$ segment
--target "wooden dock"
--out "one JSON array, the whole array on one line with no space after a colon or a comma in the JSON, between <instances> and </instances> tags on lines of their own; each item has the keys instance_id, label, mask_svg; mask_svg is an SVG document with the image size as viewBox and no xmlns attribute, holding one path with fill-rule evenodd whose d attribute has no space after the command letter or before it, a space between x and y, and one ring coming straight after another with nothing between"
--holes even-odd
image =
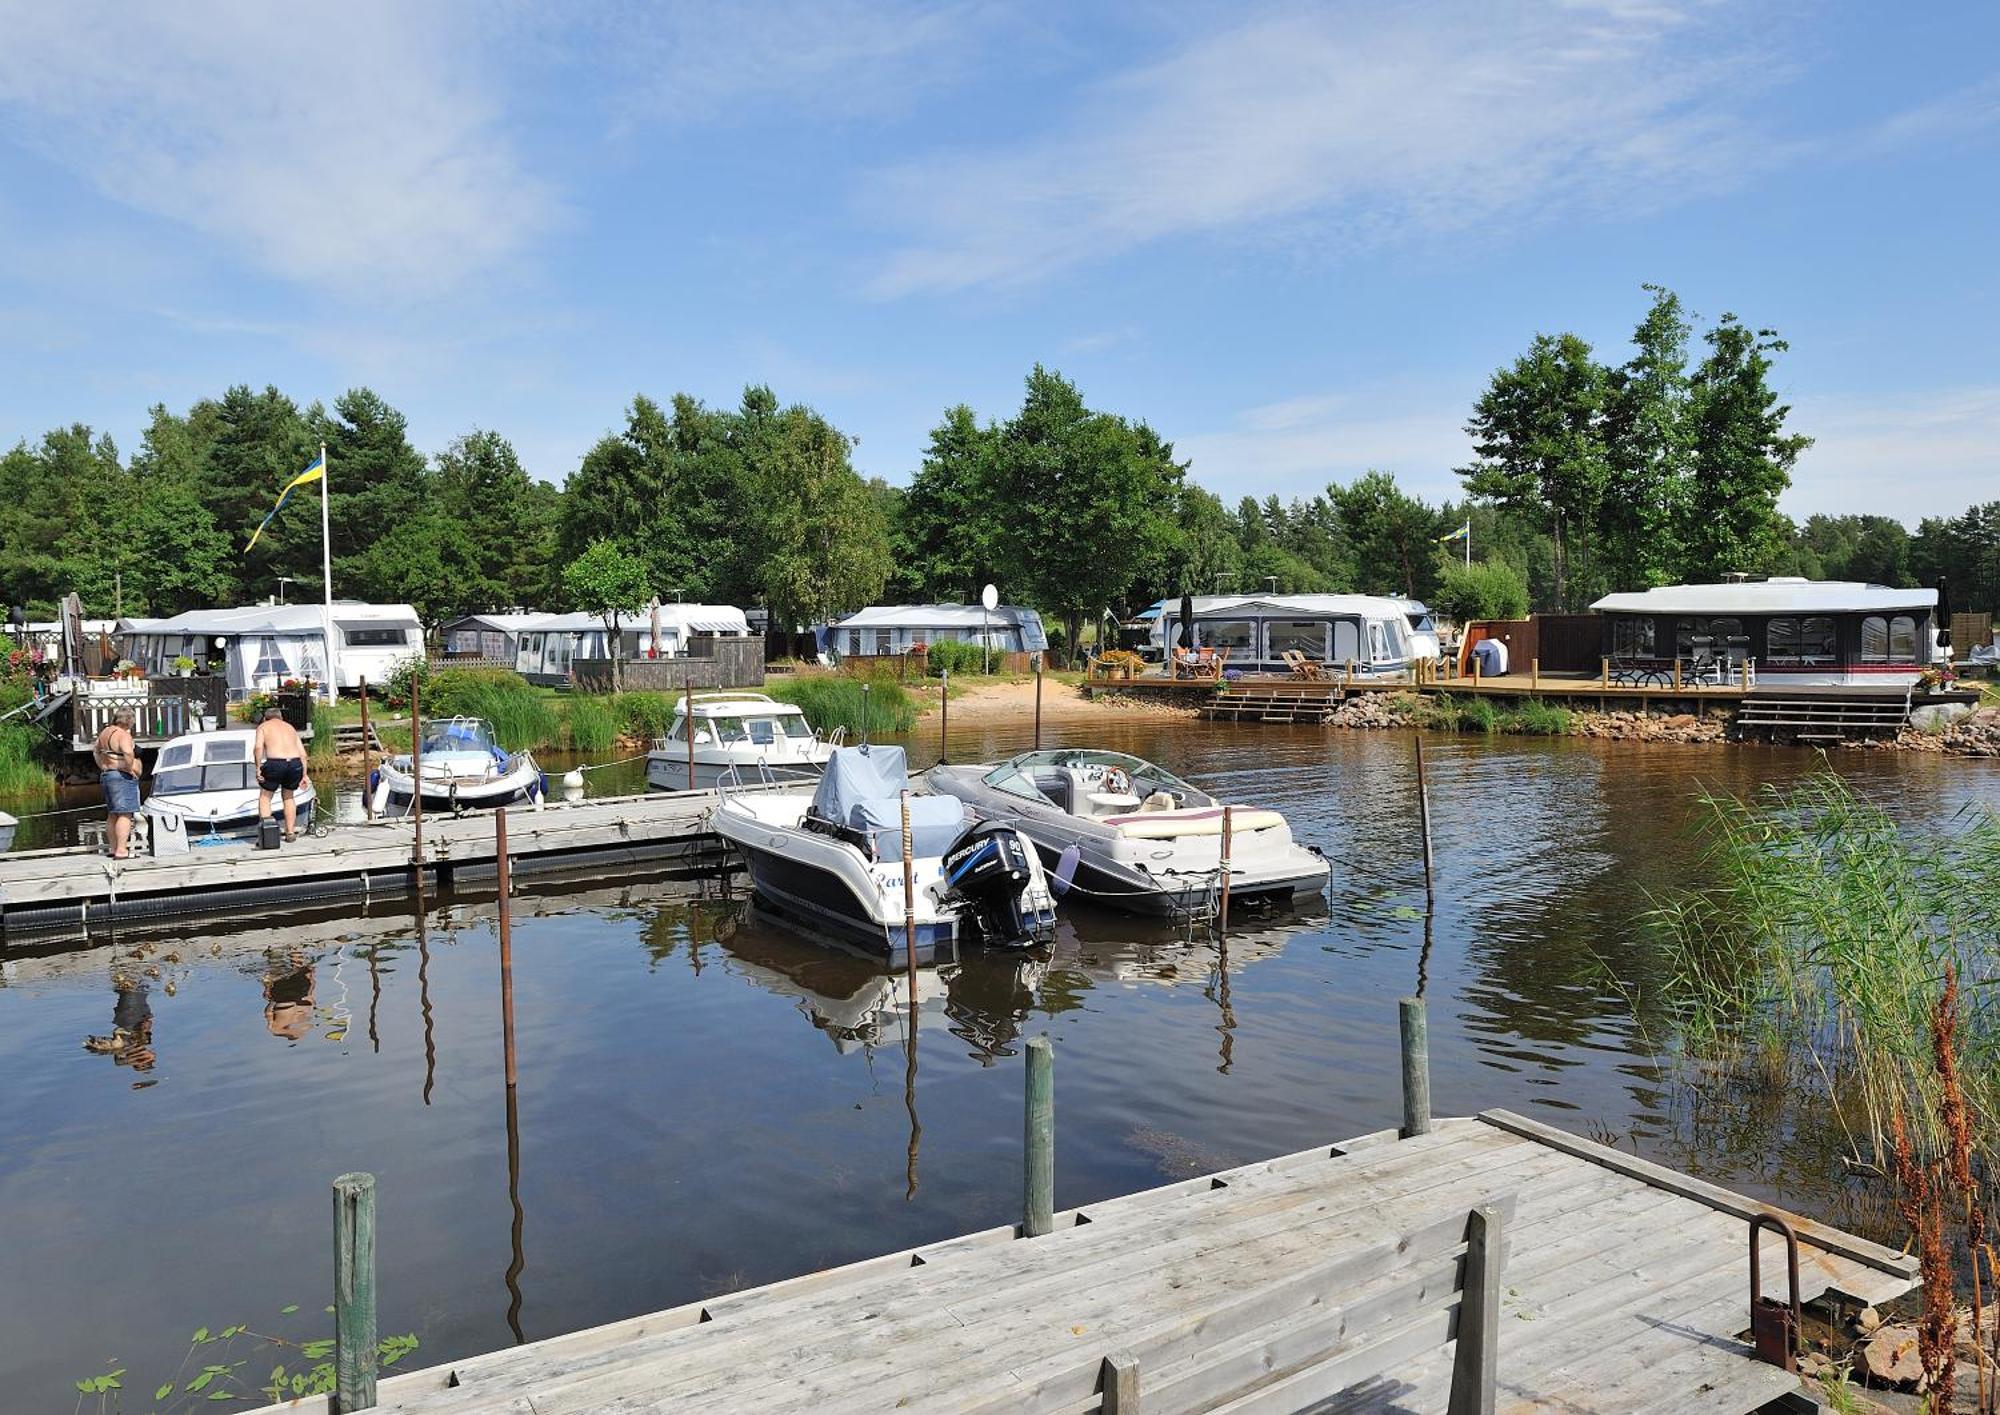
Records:
<instances>
[{"instance_id":1,"label":"wooden dock","mask_svg":"<svg viewBox=\"0 0 2000 1415\"><path fill-rule=\"evenodd\" d=\"M304 904L405 893L417 885L419 870L426 886L491 877L496 870L494 813L426 813L420 827L409 817L341 825L318 837L306 835L276 851L258 851L244 840L192 845L184 854L113 861L93 850L76 847L0 854L0 939L51 931L90 934L119 923L187 914L286 909ZM675 861L694 866L725 860L725 850L706 826L714 792L681 792L622 796L509 810L509 856L515 874L620 861Z\"/></svg>"},{"instance_id":2,"label":"wooden dock","mask_svg":"<svg viewBox=\"0 0 2000 1415\"><path fill-rule=\"evenodd\" d=\"M1391 1130L1059 1213L1041 1237L1007 1226L387 1379L375 1390L376 1408L413 1415L577 1415L648 1411L1285 1411L1309 1408L1445 1411L1455 1379L1483 1361L1497 1399L1463 1409L1748 1412L1800 1391L1797 1377L1754 1359L1747 1343L1749 1218L1772 1210L1738 1194L1502 1110L1401 1139ZM1802 1242L1802 1297L1879 1305L1916 1284L1914 1258L1790 1215ZM1779 1296L1786 1267L1780 1242L1766 1230L1762 1266L1767 1292ZM326 1400L312 1397L269 1409L324 1412ZM395 1195L383 1194L383 1229L394 1230Z\"/></svg>"}]
</instances>

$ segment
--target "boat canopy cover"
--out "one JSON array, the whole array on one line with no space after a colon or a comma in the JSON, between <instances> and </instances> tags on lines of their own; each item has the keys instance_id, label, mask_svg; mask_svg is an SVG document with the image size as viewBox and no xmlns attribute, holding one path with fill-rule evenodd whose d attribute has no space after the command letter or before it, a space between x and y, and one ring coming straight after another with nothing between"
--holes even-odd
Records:
<instances>
[{"instance_id":1,"label":"boat canopy cover","mask_svg":"<svg viewBox=\"0 0 2000 1415\"><path fill-rule=\"evenodd\" d=\"M901 792L909 787L905 752L902 747L871 745L837 748L827 762L812 804L813 815L869 833L875 842L877 857L885 861L901 861ZM910 797L913 854L919 858L942 856L964 831L964 805L956 797L925 794Z\"/></svg>"}]
</instances>

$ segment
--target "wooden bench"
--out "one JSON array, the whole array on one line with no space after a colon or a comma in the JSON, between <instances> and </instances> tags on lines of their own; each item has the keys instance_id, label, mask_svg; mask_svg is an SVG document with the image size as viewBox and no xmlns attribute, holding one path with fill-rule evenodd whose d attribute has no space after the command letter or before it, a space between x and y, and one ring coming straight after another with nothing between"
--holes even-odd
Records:
<instances>
[{"instance_id":1,"label":"wooden bench","mask_svg":"<svg viewBox=\"0 0 2000 1415\"><path fill-rule=\"evenodd\" d=\"M1330 1257L1288 1278L1210 1309L1161 1323L1107 1351L1014 1371L1004 1386L965 1392L957 1409L981 1414L1099 1411L1106 1415L1177 1415L1181 1412L1226 1412L1230 1415L1389 1404L1408 1388L1403 1373L1452 1344L1449 1415L1492 1415L1497 1391L1496 1349L1504 1228L1514 1215L1515 1197L1510 1192L1469 1211L1453 1210L1378 1243Z\"/></svg>"}]
</instances>

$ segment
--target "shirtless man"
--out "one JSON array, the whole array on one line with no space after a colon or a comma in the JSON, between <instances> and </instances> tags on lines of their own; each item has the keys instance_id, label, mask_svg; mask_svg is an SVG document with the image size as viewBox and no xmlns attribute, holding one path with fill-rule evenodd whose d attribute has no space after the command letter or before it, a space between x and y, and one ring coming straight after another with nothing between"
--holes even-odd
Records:
<instances>
[{"instance_id":1,"label":"shirtless man","mask_svg":"<svg viewBox=\"0 0 2000 1415\"><path fill-rule=\"evenodd\" d=\"M280 709L273 707L267 709L256 731L253 753L259 784L259 820L270 816L272 792L282 791L286 841L296 840L295 792L305 779L305 748L295 729L283 719Z\"/></svg>"},{"instance_id":2,"label":"shirtless man","mask_svg":"<svg viewBox=\"0 0 2000 1415\"><path fill-rule=\"evenodd\" d=\"M128 858L128 846L134 818L140 806L139 779L143 768L132 732L136 716L129 708L120 708L113 714L111 722L101 730L94 742L93 755L100 772L100 783L106 804L111 858L121 860Z\"/></svg>"}]
</instances>

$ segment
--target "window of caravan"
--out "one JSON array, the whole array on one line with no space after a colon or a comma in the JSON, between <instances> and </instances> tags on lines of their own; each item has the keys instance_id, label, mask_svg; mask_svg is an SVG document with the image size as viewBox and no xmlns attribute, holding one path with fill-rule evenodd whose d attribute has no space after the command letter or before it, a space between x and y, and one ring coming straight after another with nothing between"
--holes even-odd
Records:
<instances>
[{"instance_id":1,"label":"window of caravan","mask_svg":"<svg viewBox=\"0 0 2000 1415\"><path fill-rule=\"evenodd\" d=\"M1326 622L1317 620L1274 620L1265 622L1266 648L1265 657L1274 659L1281 658L1286 652L1297 651L1314 660L1325 661L1327 654L1328 635Z\"/></svg>"},{"instance_id":2,"label":"window of caravan","mask_svg":"<svg viewBox=\"0 0 2000 1415\"><path fill-rule=\"evenodd\" d=\"M1835 632L1833 619L1824 615L1802 618L1783 617L1770 620L1767 627L1766 656L1774 663L1808 664L1830 662L1835 658Z\"/></svg>"},{"instance_id":3,"label":"window of caravan","mask_svg":"<svg viewBox=\"0 0 2000 1415\"><path fill-rule=\"evenodd\" d=\"M1906 614L1892 617L1870 616L1862 620L1861 657L1863 663L1884 664L1914 664L1918 662L1917 625L1915 618Z\"/></svg>"},{"instance_id":4,"label":"window of caravan","mask_svg":"<svg viewBox=\"0 0 2000 1415\"><path fill-rule=\"evenodd\" d=\"M373 647L400 646L408 643L407 630L400 626L353 626L341 625L341 631L346 644L351 647Z\"/></svg>"},{"instance_id":5,"label":"window of caravan","mask_svg":"<svg viewBox=\"0 0 2000 1415\"><path fill-rule=\"evenodd\" d=\"M1383 629L1383 624L1379 621L1370 621L1368 625L1371 660L1384 660L1390 657Z\"/></svg>"},{"instance_id":6,"label":"window of caravan","mask_svg":"<svg viewBox=\"0 0 2000 1415\"><path fill-rule=\"evenodd\" d=\"M1337 619L1332 624L1333 637L1332 658L1336 663L1361 657L1361 634L1359 622L1351 619Z\"/></svg>"},{"instance_id":7,"label":"window of caravan","mask_svg":"<svg viewBox=\"0 0 2000 1415\"><path fill-rule=\"evenodd\" d=\"M1648 658L1656 654L1656 622L1651 616L1617 618L1613 624L1613 655L1619 657Z\"/></svg>"},{"instance_id":8,"label":"window of caravan","mask_svg":"<svg viewBox=\"0 0 2000 1415\"><path fill-rule=\"evenodd\" d=\"M1202 646L1219 649L1227 648L1233 656L1248 657L1254 653L1255 633L1256 626L1254 621L1197 621Z\"/></svg>"},{"instance_id":9,"label":"window of caravan","mask_svg":"<svg viewBox=\"0 0 2000 1415\"><path fill-rule=\"evenodd\" d=\"M1682 657L1692 656L1694 649L1693 639L1705 636L1713 641L1705 647L1713 654L1720 655L1729 648L1727 639L1743 636L1741 620L1730 617L1679 619L1676 628L1676 654Z\"/></svg>"},{"instance_id":10,"label":"window of caravan","mask_svg":"<svg viewBox=\"0 0 2000 1415\"><path fill-rule=\"evenodd\" d=\"M258 656L253 672L253 677L283 677L289 674L290 669L275 636L266 635L259 638Z\"/></svg>"}]
</instances>

